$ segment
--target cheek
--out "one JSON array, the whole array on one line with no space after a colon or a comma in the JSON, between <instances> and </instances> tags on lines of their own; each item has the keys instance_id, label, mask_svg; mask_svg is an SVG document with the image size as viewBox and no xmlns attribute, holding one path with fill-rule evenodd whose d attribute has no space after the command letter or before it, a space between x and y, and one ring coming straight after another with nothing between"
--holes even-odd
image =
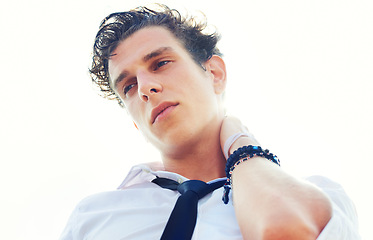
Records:
<instances>
[{"instance_id":1,"label":"cheek","mask_svg":"<svg viewBox=\"0 0 373 240\"><path fill-rule=\"evenodd\" d=\"M126 101L125 105L127 112L134 122L136 122L136 125L137 123L139 128L142 124L143 119L144 117L142 116L144 111L141 105L136 103L135 101Z\"/></svg>"},{"instance_id":2,"label":"cheek","mask_svg":"<svg viewBox=\"0 0 373 240\"><path fill-rule=\"evenodd\" d=\"M189 91L192 95L193 98L197 100L202 101L201 103L205 102L214 97L214 89L212 85L213 84L210 84L208 79L204 78L198 78L200 79L195 79L197 80L189 85L188 84Z\"/></svg>"},{"instance_id":3,"label":"cheek","mask_svg":"<svg viewBox=\"0 0 373 240\"><path fill-rule=\"evenodd\" d=\"M137 111L129 110L129 112L128 110L129 114L134 122L140 126L142 125L141 118L139 114L139 111Z\"/></svg>"}]
</instances>

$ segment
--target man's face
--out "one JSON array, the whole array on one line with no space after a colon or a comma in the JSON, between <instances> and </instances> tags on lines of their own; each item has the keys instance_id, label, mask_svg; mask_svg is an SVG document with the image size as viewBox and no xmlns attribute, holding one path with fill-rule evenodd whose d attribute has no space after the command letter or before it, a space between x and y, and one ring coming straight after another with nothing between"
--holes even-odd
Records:
<instances>
[{"instance_id":1,"label":"man's face","mask_svg":"<svg viewBox=\"0 0 373 240\"><path fill-rule=\"evenodd\" d=\"M204 71L192 58L177 38L167 29L159 26L153 26L139 30L121 42L115 50L109 62L109 71L112 87L116 93L120 97L129 113L138 127L149 141L162 151L172 151L172 148L181 145L202 133L215 121L222 115L222 111L219 93L214 84L214 78L209 70Z\"/></svg>"}]
</instances>

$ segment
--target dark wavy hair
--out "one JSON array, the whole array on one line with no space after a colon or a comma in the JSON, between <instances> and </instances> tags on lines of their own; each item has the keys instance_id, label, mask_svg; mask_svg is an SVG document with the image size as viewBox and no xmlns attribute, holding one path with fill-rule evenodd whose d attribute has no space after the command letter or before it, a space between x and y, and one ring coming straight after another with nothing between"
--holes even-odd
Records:
<instances>
[{"instance_id":1,"label":"dark wavy hair","mask_svg":"<svg viewBox=\"0 0 373 240\"><path fill-rule=\"evenodd\" d=\"M195 62L201 66L214 55L222 56L216 45L221 36L216 32L209 34L202 32L207 28L206 20L199 22L193 17L183 17L177 10L168 8L167 6L158 4L157 7L158 10L145 7L139 7L127 12L119 12L110 14L102 21L94 42L92 64L89 70L94 85L98 86L101 96L110 99L117 99L119 103L122 107L123 105L121 101L110 86L108 68L108 62L113 52L121 42L135 32L145 27L152 26L162 26L168 29L178 39L184 44L185 48L191 55Z\"/></svg>"}]
</instances>

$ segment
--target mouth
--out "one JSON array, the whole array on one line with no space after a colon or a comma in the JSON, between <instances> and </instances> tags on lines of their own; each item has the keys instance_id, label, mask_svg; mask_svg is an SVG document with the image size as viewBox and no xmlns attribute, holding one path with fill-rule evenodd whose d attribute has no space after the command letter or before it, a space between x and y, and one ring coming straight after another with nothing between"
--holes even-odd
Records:
<instances>
[{"instance_id":1,"label":"mouth","mask_svg":"<svg viewBox=\"0 0 373 240\"><path fill-rule=\"evenodd\" d=\"M166 117L178 104L178 103L167 102L163 102L153 109L151 113L151 123L153 124L161 119Z\"/></svg>"}]
</instances>

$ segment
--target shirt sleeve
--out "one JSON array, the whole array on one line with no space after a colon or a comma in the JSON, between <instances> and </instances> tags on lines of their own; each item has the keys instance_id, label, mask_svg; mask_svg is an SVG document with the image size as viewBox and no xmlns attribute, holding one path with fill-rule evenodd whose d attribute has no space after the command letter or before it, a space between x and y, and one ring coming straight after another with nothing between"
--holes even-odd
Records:
<instances>
[{"instance_id":1,"label":"shirt sleeve","mask_svg":"<svg viewBox=\"0 0 373 240\"><path fill-rule=\"evenodd\" d=\"M360 240L361 238L358 231L358 220L356 210L354 205L352 201L348 196L341 185L325 177L319 176L312 176L306 179L306 180L318 186L331 200L333 209L332 216L328 223L320 234L317 240Z\"/></svg>"},{"instance_id":2,"label":"shirt sleeve","mask_svg":"<svg viewBox=\"0 0 373 240\"><path fill-rule=\"evenodd\" d=\"M75 209L69 218L69 219L61 235L60 236L59 240L72 240L74 239L73 234L73 227L76 225L74 224L76 217L76 209Z\"/></svg>"}]
</instances>

